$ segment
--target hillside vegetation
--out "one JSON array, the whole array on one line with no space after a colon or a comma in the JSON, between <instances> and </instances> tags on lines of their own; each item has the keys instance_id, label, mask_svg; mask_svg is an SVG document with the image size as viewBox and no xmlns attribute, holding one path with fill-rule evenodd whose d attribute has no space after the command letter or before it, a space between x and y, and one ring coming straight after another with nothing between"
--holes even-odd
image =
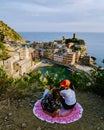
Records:
<instances>
[{"instance_id":1,"label":"hillside vegetation","mask_svg":"<svg viewBox=\"0 0 104 130\"><path fill-rule=\"evenodd\" d=\"M0 43L0 60L4 60L8 58L9 58L8 50L7 49L1 41Z\"/></svg>"},{"instance_id":2,"label":"hillside vegetation","mask_svg":"<svg viewBox=\"0 0 104 130\"><path fill-rule=\"evenodd\" d=\"M24 42L24 39L15 31L13 30L15 29L13 29L6 24L2 21L0 21L0 41L2 42L4 40L8 41L6 40L19 42Z\"/></svg>"},{"instance_id":3,"label":"hillside vegetation","mask_svg":"<svg viewBox=\"0 0 104 130\"><path fill-rule=\"evenodd\" d=\"M85 91L85 92L89 91L93 92L97 94L101 97L104 97L104 86L103 88L104 82L104 70L99 70L93 71L89 74L85 72L76 70L75 72L69 73L66 74L64 67L63 69L61 68L59 69L55 66L56 69L61 71L53 72L54 73L47 71L44 74L39 70L34 73L35 72L32 72L18 79L13 79L13 78L8 76L2 67L0 67L0 98L1 100L7 98L15 98L20 97L18 98L29 96L30 96L36 92L42 91L41 92L48 86L50 86L50 88L59 87L59 84L62 80L67 78L67 79L71 80L73 85L74 85L75 89L79 91Z\"/></svg>"}]
</instances>

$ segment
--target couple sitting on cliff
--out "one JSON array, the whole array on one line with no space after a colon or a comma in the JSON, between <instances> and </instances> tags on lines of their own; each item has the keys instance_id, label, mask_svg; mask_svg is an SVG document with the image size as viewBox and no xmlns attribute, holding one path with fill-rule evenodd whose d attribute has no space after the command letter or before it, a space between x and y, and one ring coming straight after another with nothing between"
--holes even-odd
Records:
<instances>
[{"instance_id":1,"label":"couple sitting on cliff","mask_svg":"<svg viewBox=\"0 0 104 130\"><path fill-rule=\"evenodd\" d=\"M64 108L65 110L69 110L73 108L75 106L76 102L76 97L75 92L73 88L72 87L71 89L72 85L70 81L66 79L67 80L63 80L60 84L60 88L54 88L50 90L51 89L45 89L41 102L42 109L45 111L43 112L45 112L53 117L58 116L62 115L61 114L60 112L61 108Z\"/></svg>"}]
</instances>

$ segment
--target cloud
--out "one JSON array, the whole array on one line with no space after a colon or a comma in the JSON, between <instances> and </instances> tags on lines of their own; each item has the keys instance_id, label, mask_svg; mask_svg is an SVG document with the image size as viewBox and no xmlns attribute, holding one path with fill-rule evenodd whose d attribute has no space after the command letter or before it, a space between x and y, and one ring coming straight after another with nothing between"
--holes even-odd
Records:
<instances>
[{"instance_id":1,"label":"cloud","mask_svg":"<svg viewBox=\"0 0 104 130\"><path fill-rule=\"evenodd\" d=\"M13 0L1 0L0 2L2 6L0 8L0 19L7 23L7 24L12 25L15 30L15 28L18 30L25 30L29 31L33 30L33 25L36 30L44 31L49 29L51 31L55 26L57 27L53 30L58 29L63 31L63 29L67 31L68 29L67 25L68 26L73 30L78 29L76 30L81 30L80 28L82 27L84 31L88 30L87 26L91 26L93 27L97 26L98 29L102 24L103 27L104 19L104 14L103 16L104 8L104 4L103 0L98 1L96 0L72 0L62 0L58 1L54 0L17 0L19 1ZM91 30L89 27L89 31Z\"/></svg>"}]
</instances>

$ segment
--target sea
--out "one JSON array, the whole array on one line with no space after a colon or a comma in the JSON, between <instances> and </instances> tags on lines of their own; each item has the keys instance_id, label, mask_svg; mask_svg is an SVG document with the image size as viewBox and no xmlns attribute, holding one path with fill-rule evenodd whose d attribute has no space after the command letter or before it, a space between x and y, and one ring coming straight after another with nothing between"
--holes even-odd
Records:
<instances>
[{"instance_id":1,"label":"sea","mask_svg":"<svg viewBox=\"0 0 104 130\"><path fill-rule=\"evenodd\" d=\"M76 33L76 37L79 39L83 39L85 42L87 46L87 53L92 56L96 58L96 65L103 67L104 67L104 63L102 62L104 58L104 34L102 31L101 33L97 32L18 32L25 40L29 40L30 42L30 44L34 42L34 41L43 42L51 42L55 40L62 40L63 35L66 38L71 38L73 37L73 33Z\"/></svg>"}]
</instances>

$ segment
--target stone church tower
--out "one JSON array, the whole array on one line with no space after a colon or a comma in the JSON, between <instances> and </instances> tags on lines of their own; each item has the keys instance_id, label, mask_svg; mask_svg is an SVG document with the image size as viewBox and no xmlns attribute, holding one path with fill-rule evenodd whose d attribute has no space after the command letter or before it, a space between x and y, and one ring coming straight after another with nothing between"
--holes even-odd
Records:
<instances>
[{"instance_id":1,"label":"stone church tower","mask_svg":"<svg viewBox=\"0 0 104 130\"><path fill-rule=\"evenodd\" d=\"M29 47L28 49L27 46L25 46L24 51L24 55L25 59L29 59L30 57Z\"/></svg>"},{"instance_id":2,"label":"stone church tower","mask_svg":"<svg viewBox=\"0 0 104 130\"><path fill-rule=\"evenodd\" d=\"M77 39L75 32L73 35L73 39Z\"/></svg>"},{"instance_id":3,"label":"stone church tower","mask_svg":"<svg viewBox=\"0 0 104 130\"><path fill-rule=\"evenodd\" d=\"M20 49L20 59L22 60L26 59L30 59L30 54L29 47L28 49L26 45L24 48Z\"/></svg>"}]
</instances>

